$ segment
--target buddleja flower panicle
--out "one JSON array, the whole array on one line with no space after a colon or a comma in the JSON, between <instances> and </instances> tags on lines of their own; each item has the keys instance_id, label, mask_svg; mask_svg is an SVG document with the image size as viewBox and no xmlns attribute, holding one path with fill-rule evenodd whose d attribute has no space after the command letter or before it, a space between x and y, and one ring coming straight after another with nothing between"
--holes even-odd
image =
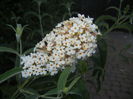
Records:
<instances>
[{"instance_id":1,"label":"buddleja flower panicle","mask_svg":"<svg viewBox=\"0 0 133 99\"><path fill-rule=\"evenodd\" d=\"M54 75L58 73L58 71L62 70L63 69L67 66L72 66L77 63L77 59L84 59L91 56L95 53L97 45L96 42L97 42L96 38L98 37L96 36L102 34L98 31L98 27L94 24L93 23L93 19L89 17L87 18L83 15L78 14L78 17L74 17L60 23L48 34L43 39L43 40L36 44L35 49L34 47L34 52L27 56L24 56L20 59L22 59L21 63L23 66L22 76L25 77L33 76L51 74L49 75Z\"/></svg>"}]
</instances>

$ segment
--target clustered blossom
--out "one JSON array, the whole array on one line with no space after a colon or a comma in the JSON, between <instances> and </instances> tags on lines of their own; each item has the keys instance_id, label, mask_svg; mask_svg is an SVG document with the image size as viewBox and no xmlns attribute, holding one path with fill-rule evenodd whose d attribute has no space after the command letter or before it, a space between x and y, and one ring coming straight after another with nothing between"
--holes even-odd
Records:
<instances>
[{"instance_id":1,"label":"clustered blossom","mask_svg":"<svg viewBox=\"0 0 133 99\"><path fill-rule=\"evenodd\" d=\"M38 43L37 44L34 49L34 52L27 56L24 56L20 59L22 59L21 63L23 66L22 76L25 77L41 75L48 75L46 74L54 75L58 73L58 71L63 69L67 66L72 66L76 63L78 59L84 59L91 56L95 53L97 45L96 42L96 36L101 34L100 33L98 30L98 27L94 24L93 23L93 19L89 17L87 18L83 15L78 14L78 17L73 17L68 20L62 22L57 25L50 33L46 35L44 39Z\"/></svg>"}]
</instances>

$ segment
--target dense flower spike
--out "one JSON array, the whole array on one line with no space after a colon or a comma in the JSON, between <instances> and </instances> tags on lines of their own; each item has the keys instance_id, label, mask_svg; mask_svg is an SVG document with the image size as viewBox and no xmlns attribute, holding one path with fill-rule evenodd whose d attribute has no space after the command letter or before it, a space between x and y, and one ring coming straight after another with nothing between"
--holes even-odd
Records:
<instances>
[{"instance_id":1,"label":"dense flower spike","mask_svg":"<svg viewBox=\"0 0 133 99\"><path fill-rule=\"evenodd\" d=\"M98 30L98 27L94 24L93 23L93 19L89 17L87 18L85 18L85 16L79 14L78 17L74 17L67 20L58 24L50 33L46 35L44 39L37 44L34 49L34 53L29 54L31 55L21 57L22 60L21 63L23 66L22 76L24 77L28 77L34 75L45 75L47 74L54 75L58 73L58 71L63 69L67 66L71 66L75 64L78 58L79 59L85 59L86 57L90 57L94 53L97 46L96 41L96 36L101 34L100 33Z\"/></svg>"}]
</instances>

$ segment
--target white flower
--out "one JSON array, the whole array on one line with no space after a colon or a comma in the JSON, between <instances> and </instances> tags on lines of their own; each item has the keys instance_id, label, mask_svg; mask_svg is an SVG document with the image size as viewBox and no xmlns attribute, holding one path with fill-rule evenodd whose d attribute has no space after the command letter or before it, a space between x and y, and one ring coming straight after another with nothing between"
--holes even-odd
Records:
<instances>
[{"instance_id":1,"label":"white flower","mask_svg":"<svg viewBox=\"0 0 133 99\"><path fill-rule=\"evenodd\" d=\"M98 27L94 24L91 24L89 28L91 31L95 32L95 31Z\"/></svg>"},{"instance_id":2,"label":"white flower","mask_svg":"<svg viewBox=\"0 0 133 99\"><path fill-rule=\"evenodd\" d=\"M22 77L26 78L30 76L26 70L24 70L20 73L22 73Z\"/></svg>"},{"instance_id":3,"label":"white flower","mask_svg":"<svg viewBox=\"0 0 133 99\"><path fill-rule=\"evenodd\" d=\"M83 50L87 50L88 49L90 44L86 43L84 43L83 45L82 43L82 48Z\"/></svg>"},{"instance_id":4,"label":"white flower","mask_svg":"<svg viewBox=\"0 0 133 99\"><path fill-rule=\"evenodd\" d=\"M85 58L86 54L84 50L80 50L76 55L78 59Z\"/></svg>"},{"instance_id":5,"label":"white flower","mask_svg":"<svg viewBox=\"0 0 133 99\"><path fill-rule=\"evenodd\" d=\"M56 62L60 65L64 65L65 64L65 60L60 60Z\"/></svg>"},{"instance_id":6,"label":"white flower","mask_svg":"<svg viewBox=\"0 0 133 99\"><path fill-rule=\"evenodd\" d=\"M81 47L81 41L75 41L74 48L75 49L80 49Z\"/></svg>"},{"instance_id":7,"label":"white flower","mask_svg":"<svg viewBox=\"0 0 133 99\"><path fill-rule=\"evenodd\" d=\"M53 71L49 74L52 76L58 73L57 69L54 70L53 68Z\"/></svg>"},{"instance_id":8,"label":"white flower","mask_svg":"<svg viewBox=\"0 0 133 99\"><path fill-rule=\"evenodd\" d=\"M98 27L94 24L93 23L93 19L89 17L87 18L84 17L86 16L79 14L78 13L78 17L73 17L68 20L58 23L56 27L48 34L43 38L43 40L36 44L35 48L33 53L30 53L30 55L24 56L21 57L21 65L23 65L22 77L26 77L25 78L32 76L45 75L49 74L52 76L58 73L59 70L65 69L66 66L73 66L73 73L76 69L75 64L77 63L77 59L84 59L93 55L96 51L97 44L95 43L97 42L96 37L97 35L101 35L101 34L98 29Z\"/></svg>"},{"instance_id":9,"label":"white flower","mask_svg":"<svg viewBox=\"0 0 133 99\"><path fill-rule=\"evenodd\" d=\"M70 45L70 40L68 39L63 41L63 45L69 47Z\"/></svg>"},{"instance_id":10,"label":"white flower","mask_svg":"<svg viewBox=\"0 0 133 99\"><path fill-rule=\"evenodd\" d=\"M81 42L87 42L87 35L85 34L81 34L83 35L79 35L79 39L80 37Z\"/></svg>"},{"instance_id":11,"label":"white flower","mask_svg":"<svg viewBox=\"0 0 133 99\"><path fill-rule=\"evenodd\" d=\"M73 47L70 47L66 48L66 54L69 55L74 55L76 51L75 51Z\"/></svg>"},{"instance_id":12,"label":"white flower","mask_svg":"<svg viewBox=\"0 0 133 99\"><path fill-rule=\"evenodd\" d=\"M85 18L85 16L80 14L78 14L78 16L80 19Z\"/></svg>"},{"instance_id":13,"label":"white flower","mask_svg":"<svg viewBox=\"0 0 133 99\"><path fill-rule=\"evenodd\" d=\"M55 64L51 62L50 63L46 65L47 69L47 71L51 72L51 70L52 72L55 67Z\"/></svg>"}]
</instances>

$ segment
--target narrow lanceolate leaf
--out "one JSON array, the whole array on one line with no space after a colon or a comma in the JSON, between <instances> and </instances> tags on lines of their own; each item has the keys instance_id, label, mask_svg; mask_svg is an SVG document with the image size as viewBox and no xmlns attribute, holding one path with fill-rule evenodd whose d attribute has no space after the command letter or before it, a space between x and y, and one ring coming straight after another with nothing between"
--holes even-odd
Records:
<instances>
[{"instance_id":1,"label":"narrow lanceolate leaf","mask_svg":"<svg viewBox=\"0 0 133 99\"><path fill-rule=\"evenodd\" d=\"M119 8L115 7L114 8L113 6L106 9L107 10L111 10L111 9L116 11L119 12Z\"/></svg>"},{"instance_id":2,"label":"narrow lanceolate leaf","mask_svg":"<svg viewBox=\"0 0 133 99\"><path fill-rule=\"evenodd\" d=\"M75 84L77 83L80 78L80 76L79 76L75 78L71 83L68 88L68 91L72 89Z\"/></svg>"},{"instance_id":3,"label":"narrow lanceolate leaf","mask_svg":"<svg viewBox=\"0 0 133 99\"><path fill-rule=\"evenodd\" d=\"M24 55L28 54L32 52L33 52L34 48L31 48L27 50L22 54Z\"/></svg>"},{"instance_id":4,"label":"narrow lanceolate leaf","mask_svg":"<svg viewBox=\"0 0 133 99\"><path fill-rule=\"evenodd\" d=\"M109 28L109 24L106 22L101 22L97 25L102 28L103 26L107 31Z\"/></svg>"},{"instance_id":5,"label":"narrow lanceolate leaf","mask_svg":"<svg viewBox=\"0 0 133 99\"><path fill-rule=\"evenodd\" d=\"M114 30L115 29L122 29L127 30L130 34L133 30L133 26L129 24L120 24L116 26L112 29Z\"/></svg>"},{"instance_id":6,"label":"narrow lanceolate leaf","mask_svg":"<svg viewBox=\"0 0 133 99\"><path fill-rule=\"evenodd\" d=\"M58 80L58 82L57 86L58 92L60 92L64 89L67 82L67 79L71 71L71 67L68 67L64 69L60 76Z\"/></svg>"},{"instance_id":7,"label":"narrow lanceolate leaf","mask_svg":"<svg viewBox=\"0 0 133 99\"><path fill-rule=\"evenodd\" d=\"M0 83L1 83L14 76L18 74L22 71L22 68L18 67L16 67L0 75Z\"/></svg>"},{"instance_id":8,"label":"narrow lanceolate leaf","mask_svg":"<svg viewBox=\"0 0 133 99\"><path fill-rule=\"evenodd\" d=\"M32 16L39 18L39 15L35 12L32 11L25 13L24 17L34 17Z\"/></svg>"},{"instance_id":9,"label":"narrow lanceolate leaf","mask_svg":"<svg viewBox=\"0 0 133 99\"><path fill-rule=\"evenodd\" d=\"M75 85L75 87L73 88L67 93L72 95L78 95L79 97L78 99L91 99L89 98L89 93L86 86L86 84L85 81L83 79L80 79L77 84ZM77 99L77 98L76 99Z\"/></svg>"},{"instance_id":10,"label":"narrow lanceolate leaf","mask_svg":"<svg viewBox=\"0 0 133 99\"><path fill-rule=\"evenodd\" d=\"M47 92L43 95L41 96L45 96L54 95L58 94L58 91L56 87L55 89L53 89Z\"/></svg>"},{"instance_id":11,"label":"narrow lanceolate leaf","mask_svg":"<svg viewBox=\"0 0 133 99\"><path fill-rule=\"evenodd\" d=\"M39 99L38 96L31 95L27 95L27 97L25 94L25 99Z\"/></svg>"},{"instance_id":12,"label":"narrow lanceolate leaf","mask_svg":"<svg viewBox=\"0 0 133 99\"><path fill-rule=\"evenodd\" d=\"M36 90L29 88L23 88L25 89L20 89L20 92L29 94L30 95L39 96L39 94Z\"/></svg>"},{"instance_id":13,"label":"narrow lanceolate leaf","mask_svg":"<svg viewBox=\"0 0 133 99\"><path fill-rule=\"evenodd\" d=\"M103 15L99 17L98 17L96 21L94 22L97 24L101 22L101 21L110 20L114 22L116 21L116 18L112 16L108 15Z\"/></svg>"},{"instance_id":14,"label":"narrow lanceolate leaf","mask_svg":"<svg viewBox=\"0 0 133 99\"><path fill-rule=\"evenodd\" d=\"M0 47L0 52L6 52L15 54L19 56L20 56L18 52L15 50L11 48L4 47Z\"/></svg>"}]
</instances>

